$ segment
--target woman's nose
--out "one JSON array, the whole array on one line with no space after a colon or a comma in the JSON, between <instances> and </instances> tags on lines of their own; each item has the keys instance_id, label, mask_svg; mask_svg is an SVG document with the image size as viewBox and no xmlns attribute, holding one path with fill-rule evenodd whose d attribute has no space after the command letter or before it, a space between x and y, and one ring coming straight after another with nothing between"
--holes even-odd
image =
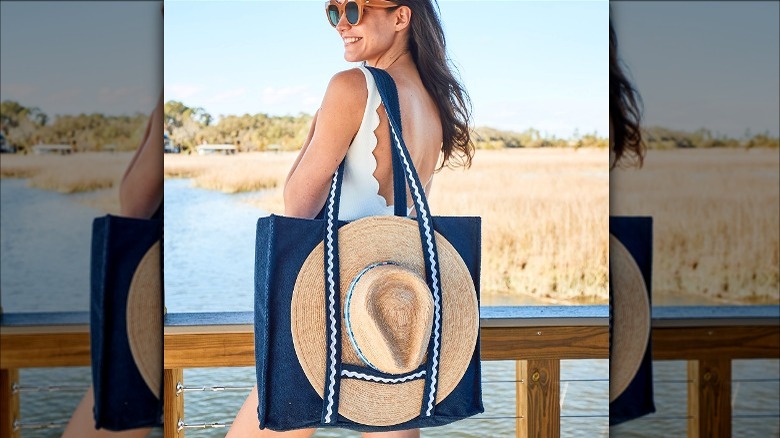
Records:
<instances>
[{"instance_id":1,"label":"woman's nose","mask_svg":"<svg viewBox=\"0 0 780 438\"><path fill-rule=\"evenodd\" d=\"M339 32L346 30L348 30L351 26L346 17L346 13L342 13L340 17L337 25L336 28Z\"/></svg>"}]
</instances>

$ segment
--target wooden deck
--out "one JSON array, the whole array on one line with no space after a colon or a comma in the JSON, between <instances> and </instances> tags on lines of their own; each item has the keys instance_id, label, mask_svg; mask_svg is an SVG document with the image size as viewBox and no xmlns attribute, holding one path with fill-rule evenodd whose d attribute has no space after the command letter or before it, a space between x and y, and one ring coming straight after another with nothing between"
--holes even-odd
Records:
<instances>
[{"instance_id":1,"label":"wooden deck","mask_svg":"<svg viewBox=\"0 0 780 438\"><path fill-rule=\"evenodd\" d=\"M487 307L481 309L482 360L515 360L517 373L516 394L516 432L518 437L538 436L555 437L560 435L560 360L577 359L606 359L608 355L608 306L534 306L530 307ZM780 310L775 306L726 306L720 307L661 307L653 310L652 343L654 360L688 360L688 437L727 437L731 435L731 361L735 359L775 359L780 357ZM184 437L184 393L176 389L184 385L183 372L186 368L254 366L253 316L252 312L166 314L164 367L165 399L165 437ZM17 437L20 431L13 424L18 418L18 394L13 391L21 367L89 366L88 313L5 314L0 317L0 340L3 350L0 360L0 437Z\"/></svg>"}]
</instances>

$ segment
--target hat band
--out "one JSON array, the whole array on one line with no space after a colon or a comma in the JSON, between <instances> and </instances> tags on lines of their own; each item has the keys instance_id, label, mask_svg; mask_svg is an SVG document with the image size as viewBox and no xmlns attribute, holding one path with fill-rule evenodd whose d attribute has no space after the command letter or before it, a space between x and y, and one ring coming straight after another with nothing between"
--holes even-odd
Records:
<instances>
[{"instance_id":1,"label":"hat band","mask_svg":"<svg viewBox=\"0 0 780 438\"><path fill-rule=\"evenodd\" d=\"M369 271L375 267L389 265L398 265L391 261L384 261L371 264L367 266L356 275L351 282L345 298L344 313L345 323L349 340L360 360L374 370L381 372L379 368L370 362L361 351L357 343L352 327L350 317L350 305L352 296L355 288L360 279Z\"/></svg>"}]
</instances>

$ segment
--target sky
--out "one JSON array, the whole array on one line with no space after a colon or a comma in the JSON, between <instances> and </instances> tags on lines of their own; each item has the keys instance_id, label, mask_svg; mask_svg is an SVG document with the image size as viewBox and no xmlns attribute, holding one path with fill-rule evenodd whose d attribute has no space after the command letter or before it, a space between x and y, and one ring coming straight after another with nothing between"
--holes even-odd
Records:
<instances>
[{"instance_id":1,"label":"sky","mask_svg":"<svg viewBox=\"0 0 780 438\"><path fill-rule=\"evenodd\" d=\"M341 42L326 21L322 0L276 1L187 1L165 1L165 16L160 15L160 1L60 2L34 1L0 1L0 98L38 107L49 115L99 112L110 115L149 113L165 85L164 97L207 109L212 115L254 113L283 114L314 113L332 74L354 66L344 61ZM575 132L607 134L608 127L606 31L609 9L606 1L439 1L450 55L472 99L475 124L520 131L532 127L548 134L565 137ZM615 3L613 7L622 56L644 100L645 123L690 131L705 127L733 136L767 131L778 136L780 113L780 2L672 2L632 1Z\"/></svg>"},{"instance_id":2,"label":"sky","mask_svg":"<svg viewBox=\"0 0 780 438\"><path fill-rule=\"evenodd\" d=\"M70 1L4 1L0 2L0 100L15 100L28 107L38 107L51 117L58 114L101 113L109 115L128 115L151 112L161 91L162 57L162 17L159 2L145 1L76 2Z\"/></svg>"},{"instance_id":3,"label":"sky","mask_svg":"<svg viewBox=\"0 0 780 438\"><path fill-rule=\"evenodd\" d=\"M1 37L0 98L38 107L50 115L100 112L109 115L149 113L164 84L164 97L205 109L214 116L260 112L275 115L315 113L329 80L336 72L356 66L343 60L342 41L325 19L324 0L278 1L165 1L164 18L160 14L160 2L37 2L0 2ZM595 132L605 137L608 132L607 36L608 6L606 1L439 1L450 57L472 99L474 124L521 131L532 127L544 134L561 137ZM159 80L160 69L164 69L163 84Z\"/></svg>"},{"instance_id":4,"label":"sky","mask_svg":"<svg viewBox=\"0 0 780 438\"><path fill-rule=\"evenodd\" d=\"M475 124L520 131L530 128L559 137L596 132L604 137L608 134L608 48L607 39L608 7L606 1L532 2L510 1L443 1L439 2L450 57L471 97ZM242 2L238 1L168 1L165 5L164 83L166 100L179 100L189 106L202 107L214 116L262 112L275 115L306 113L313 114L319 106L328 82L335 73L356 66L343 60L343 45L336 31L326 22L323 0Z\"/></svg>"},{"instance_id":5,"label":"sky","mask_svg":"<svg viewBox=\"0 0 780 438\"><path fill-rule=\"evenodd\" d=\"M632 1L613 4L613 16L622 57L644 102L644 124L691 131L702 128L739 138L747 132L755 134L767 131L777 137L780 125L780 2L682 2Z\"/></svg>"}]
</instances>

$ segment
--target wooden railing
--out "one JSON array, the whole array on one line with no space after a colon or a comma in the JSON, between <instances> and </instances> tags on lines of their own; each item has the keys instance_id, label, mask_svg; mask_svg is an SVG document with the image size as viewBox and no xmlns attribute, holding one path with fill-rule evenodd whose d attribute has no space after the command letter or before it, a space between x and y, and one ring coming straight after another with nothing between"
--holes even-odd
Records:
<instances>
[{"instance_id":1,"label":"wooden railing","mask_svg":"<svg viewBox=\"0 0 780 438\"><path fill-rule=\"evenodd\" d=\"M608 355L608 310L606 306L536 306L532 307L487 307L481 309L482 360L516 360L516 436L555 437L560 435L560 361L571 359L606 359ZM745 307L660 307L653 310L653 354L655 360L688 360L688 435L692 437L731 436L731 360L736 359L780 358L780 310L773 306L749 306ZM183 370L187 368L254 366L253 317L251 312L230 313L168 314L165 320L164 382L165 388L165 437L180 437L184 435L184 415ZM16 437L20 431L14 425L19 416L18 396L13 389L18 380L18 368L35 367L88 366L89 360L88 314L84 313L48 314L6 314L0 321L0 378L0 437Z\"/></svg>"},{"instance_id":2,"label":"wooden railing","mask_svg":"<svg viewBox=\"0 0 780 438\"><path fill-rule=\"evenodd\" d=\"M780 359L780 309L776 306L753 306L715 307L661 307L653 309L652 344L654 360L687 360L687 397L688 437L730 437L732 433L731 382L732 359Z\"/></svg>"}]
</instances>

